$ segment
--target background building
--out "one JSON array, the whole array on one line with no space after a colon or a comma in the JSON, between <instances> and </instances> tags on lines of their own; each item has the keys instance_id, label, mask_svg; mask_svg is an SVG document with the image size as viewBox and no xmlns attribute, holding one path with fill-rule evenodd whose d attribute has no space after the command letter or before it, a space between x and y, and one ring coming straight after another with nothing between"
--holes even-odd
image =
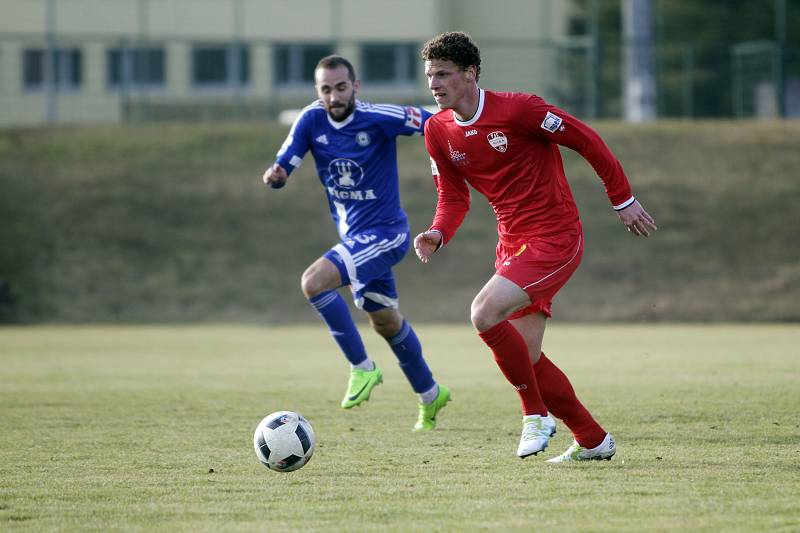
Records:
<instances>
[{"instance_id":1,"label":"background building","mask_svg":"<svg viewBox=\"0 0 800 533\"><path fill-rule=\"evenodd\" d=\"M478 0L387 0L379 2L364 0L27 0L0 0L0 125L27 125L58 123L204 119L276 115L282 109L300 106L313 97L312 70L318 59L335 51L352 59L364 83L362 98L400 102L430 103L418 50L427 39L445 29L469 30L480 45L487 64L482 77L492 88L535 91L544 96L555 97L559 52L566 39L570 2L546 0L506 0L499 5Z\"/></svg>"},{"instance_id":2,"label":"background building","mask_svg":"<svg viewBox=\"0 0 800 533\"><path fill-rule=\"evenodd\" d=\"M485 60L481 82L489 88L534 92L582 117L631 117L630 89L647 80L648 118L800 117L800 2L794 0L502 0L490 3L479 0L71 0L0 0L0 125L274 118L284 109L299 107L313 97L312 69L320 57L335 52L351 58L364 82L363 99L430 104L418 51L429 37L446 30L466 30L478 41Z\"/></svg>"}]
</instances>

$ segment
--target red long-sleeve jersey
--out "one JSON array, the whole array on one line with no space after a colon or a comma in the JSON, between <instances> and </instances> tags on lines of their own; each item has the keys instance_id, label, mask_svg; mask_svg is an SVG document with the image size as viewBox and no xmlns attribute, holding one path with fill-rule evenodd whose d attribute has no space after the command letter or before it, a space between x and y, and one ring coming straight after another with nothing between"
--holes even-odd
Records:
<instances>
[{"instance_id":1,"label":"red long-sleeve jersey","mask_svg":"<svg viewBox=\"0 0 800 533\"><path fill-rule=\"evenodd\" d=\"M507 246L521 245L533 237L558 234L579 224L579 215L565 175L558 144L573 149L585 158L603 181L608 197L615 209L620 209L633 202L630 185L621 165L597 133L584 123L534 95L515 93L499 93L480 89L478 109L474 117L465 123L457 119L452 111L442 111L427 121L425 128L425 143L430 156L438 197L437 207L431 228L443 234L443 244L449 242L455 234L470 206L469 185L487 197L496 215L500 242Z\"/></svg>"}]
</instances>

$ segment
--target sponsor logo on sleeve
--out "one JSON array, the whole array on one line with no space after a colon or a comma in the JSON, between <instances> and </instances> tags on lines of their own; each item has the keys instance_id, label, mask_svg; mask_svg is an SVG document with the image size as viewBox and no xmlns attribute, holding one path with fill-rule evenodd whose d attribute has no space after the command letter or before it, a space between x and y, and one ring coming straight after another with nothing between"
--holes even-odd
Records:
<instances>
[{"instance_id":1,"label":"sponsor logo on sleeve","mask_svg":"<svg viewBox=\"0 0 800 533\"><path fill-rule=\"evenodd\" d=\"M417 107L405 107L406 117L405 126L416 129L420 129L422 122L422 116L421 111Z\"/></svg>"},{"instance_id":2,"label":"sponsor logo on sleeve","mask_svg":"<svg viewBox=\"0 0 800 533\"><path fill-rule=\"evenodd\" d=\"M562 118L548 111L545 117L540 126L541 128L553 133L558 130L561 125L563 121Z\"/></svg>"}]
</instances>

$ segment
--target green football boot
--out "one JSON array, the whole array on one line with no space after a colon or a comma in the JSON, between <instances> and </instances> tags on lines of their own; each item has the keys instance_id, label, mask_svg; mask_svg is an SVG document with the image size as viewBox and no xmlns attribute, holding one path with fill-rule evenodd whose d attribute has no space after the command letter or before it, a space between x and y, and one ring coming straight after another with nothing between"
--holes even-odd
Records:
<instances>
[{"instance_id":1,"label":"green football boot","mask_svg":"<svg viewBox=\"0 0 800 533\"><path fill-rule=\"evenodd\" d=\"M413 431L428 431L436 428L436 417L439 412L451 399L451 395L449 389L442 385L438 384L438 394L435 400L429 404L419 403L419 410L418 419L414 427Z\"/></svg>"},{"instance_id":2,"label":"green football boot","mask_svg":"<svg viewBox=\"0 0 800 533\"><path fill-rule=\"evenodd\" d=\"M350 375L347 392L341 403L341 407L345 409L349 409L360 404L365 401L369 400L371 392L374 388L382 382L382 373L376 364L373 370L369 371L353 368Z\"/></svg>"}]
</instances>

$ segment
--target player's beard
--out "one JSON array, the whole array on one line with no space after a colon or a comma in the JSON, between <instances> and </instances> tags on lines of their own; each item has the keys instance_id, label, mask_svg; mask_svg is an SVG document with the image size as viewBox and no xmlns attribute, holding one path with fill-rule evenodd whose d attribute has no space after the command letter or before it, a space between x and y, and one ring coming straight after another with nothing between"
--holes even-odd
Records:
<instances>
[{"instance_id":1,"label":"player's beard","mask_svg":"<svg viewBox=\"0 0 800 533\"><path fill-rule=\"evenodd\" d=\"M349 101L345 104L341 104L336 107L332 106L328 106L327 110L330 116L334 121L339 122L343 121L352 114L355 108L355 104L356 96L354 92Z\"/></svg>"}]
</instances>

